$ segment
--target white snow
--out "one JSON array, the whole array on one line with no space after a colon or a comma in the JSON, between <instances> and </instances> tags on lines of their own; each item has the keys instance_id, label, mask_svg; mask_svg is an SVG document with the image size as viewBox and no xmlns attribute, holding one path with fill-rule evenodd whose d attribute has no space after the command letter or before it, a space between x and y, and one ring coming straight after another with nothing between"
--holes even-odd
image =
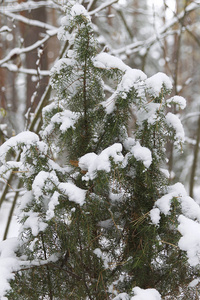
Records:
<instances>
[{"instance_id":1,"label":"white snow","mask_svg":"<svg viewBox=\"0 0 200 300\"><path fill-rule=\"evenodd\" d=\"M69 40L71 44L72 42L73 44L73 33L70 33L64 28L69 26L73 24L70 23L73 22L74 18L81 15L89 22L91 21L91 18L89 14L85 8L81 4L75 3L67 14L67 16L64 16L61 20L61 27L58 29L57 34L59 40ZM71 3L67 3L70 5L71 5Z\"/></svg>"},{"instance_id":2,"label":"white snow","mask_svg":"<svg viewBox=\"0 0 200 300\"><path fill-rule=\"evenodd\" d=\"M142 147L138 141L135 146L133 146L130 152L133 153L133 154L137 161L142 161L142 162L146 168L150 168L148 167L150 166L152 162L152 158L151 151L146 147Z\"/></svg>"},{"instance_id":3,"label":"white snow","mask_svg":"<svg viewBox=\"0 0 200 300\"><path fill-rule=\"evenodd\" d=\"M177 195L173 193L168 193L170 194L167 194L163 196L159 199L156 201L154 206L158 208L159 208L159 209L163 214L168 215L170 211L171 205L171 200L174 199L172 198L177 196ZM155 224L157 225L157 221ZM152 221L153 223L153 220Z\"/></svg>"},{"instance_id":4,"label":"white snow","mask_svg":"<svg viewBox=\"0 0 200 300\"><path fill-rule=\"evenodd\" d=\"M5 26L0 27L0 33L5 32L10 32L13 30L7 26L3 25Z\"/></svg>"},{"instance_id":5,"label":"white snow","mask_svg":"<svg viewBox=\"0 0 200 300\"><path fill-rule=\"evenodd\" d=\"M79 15L82 15L90 19L90 17L87 11L84 7L84 6L81 5L77 3L71 8L71 13L72 17L75 17Z\"/></svg>"},{"instance_id":6,"label":"white snow","mask_svg":"<svg viewBox=\"0 0 200 300\"><path fill-rule=\"evenodd\" d=\"M137 124L139 125L146 120L147 120L148 123L153 125L157 120L158 118L156 114L156 112L160 110L161 106L161 104L159 103L155 103L149 102L151 103L148 103L143 107L138 110L137 115Z\"/></svg>"},{"instance_id":7,"label":"white snow","mask_svg":"<svg viewBox=\"0 0 200 300\"><path fill-rule=\"evenodd\" d=\"M47 183L48 185L48 189L51 188L53 189L56 185L57 187L59 183L59 181L54 171L50 172L40 171L36 176L33 182L32 187L32 191L37 201L38 200L40 203L40 198L43 194L45 188L47 188Z\"/></svg>"},{"instance_id":8,"label":"white snow","mask_svg":"<svg viewBox=\"0 0 200 300\"><path fill-rule=\"evenodd\" d=\"M31 203L31 202L33 199L33 192L31 191L26 191L24 195L21 197L19 206L17 208L17 214L20 214L24 208L26 208L29 203Z\"/></svg>"},{"instance_id":9,"label":"white snow","mask_svg":"<svg viewBox=\"0 0 200 300\"><path fill-rule=\"evenodd\" d=\"M59 185L59 188L63 194L64 194L69 197L69 201L72 201L80 205L81 207L84 204L85 200L86 193L87 191L82 189L78 187L72 183L68 182L64 183L60 183Z\"/></svg>"},{"instance_id":10,"label":"white snow","mask_svg":"<svg viewBox=\"0 0 200 300\"><path fill-rule=\"evenodd\" d=\"M102 170L107 171L105 172L110 172L111 166L110 158L112 158L116 164L123 161L124 157L121 152L122 152L122 146L120 143L116 143L111 146L105 149L98 155L94 153L88 153L83 156L79 159L79 167L83 170L87 171L87 172L83 178L83 179L87 181L90 179L92 180L96 177L97 173L95 172Z\"/></svg>"},{"instance_id":11,"label":"white snow","mask_svg":"<svg viewBox=\"0 0 200 300\"><path fill-rule=\"evenodd\" d=\"M175 104L179 106L181 108L179 109L184 109L186 106L186 99L184 97L176 95L176 96L171 97L171 98L166 100L167 106L170 107L171 107L172 104Z\"/></svg>"},{"instance_id":12,"label":"white snow","mask_svg":"<svg viewBox=\"0 0 200 300\"><path fill-rule=\"evenodd\" d=\"M70 58L62 58L58 60L51 69L50 72L50 76L53 76L55 74L60 74L60 71L66 67L67 66L73 66L74 64L74 60Z\"/></svg>"},{"instance_id":13,"label":"white snow","mask_svg":"<svg viewBox=\"0 0 200 300\"><path fill-rule=\"evenodd\" d=\"M115 298L112 299L115 300L129 300L130 298L128 294L126 293L122 293L118 294Z\"/></svg>"},{"instance_id":14,"label":"white snow","mask_svg":"<svg viewBox=\"0 0 200 300\"><path fill-rule=\"evenodd\" d=\"M183 214L189 218L194 219L194 220L197 219L199 223L200 221L200 207L194 200L194 199L186 195L181 197L180 202Z\"/></svg>"},{"instance_id":15,"label":"white snow","mask_svg":"<svg viewBox=\"0 0 200 300\"><path fill-rule=\"evenodd\" d=\"M161 300L161 296L157 290L152 288L146 289L142 289L138 287L134 287L136 288L133 288L133 292L135 293L135 296L131 297L131 299L129 300Z\"/></svg>"},{"instance_id":16,"label":"white snow","mask_svg":"<svg viewBox=\"0 0 200 300\"><path fill-rule=\"evenodd\" d=\"M195 266L199 264L200 262L200 224L182 215L180 215L178 219L178 220L180 224L178 227L178 231L179 230L182 236L179 241L179 248L187 252L188 260L188 261L191 266Z\"/></svg>"},{"instance_id":17,"label":"white snow","mask_svg":"<svg viewBox=\"0 0 200 300\"><path fill-rule=\"evenodd\" d=\"M33 236L36 236L40 233L38 232L43 232L47 227L48 226L47 223L44 223L41 218L39 214L40 213L34 212L30 210L30 211L27 212L23 214L23 212L20 217L24 216L28 216L28 217L24 223L21 229L21 232L25 230L23 229L31 229Z\"/></svg>"},{"instance_id":18,"label":"white snow","mask_svg":"<svg viewBox=\"0 0 200 300\"><path fill-rule=\"evenodd\" d=\"M53 218L55 214L54 212L56 205L60 204L59 203L58 199L60 194L56 191L55 191L48 204L48 209L46 213L46 220L49 220Z\"/></svg>"},{"instance_id":19,"label":"white snow","mask_svg":"<svg viewBox=\"0 0 200 300\"><path fill-rule=\"evenodd\" d=\"M104 266L105 269L108 269L109 267L109 263L110 261L107 255L105 254L107 253L103 253L100 248L97 248L93 251L94 253L97 257L102 259Z\"/></svg>"},{"instance_id":20,"label":"white snow","mask_svg":"<svg viewBox=\"0 0 200 300\"><path fill-rule=\"evenodd\" d=\"M44 189L49 189L57 187L60 191L62 194L66 195L69 199L69 201L72 201L79 204L79 205L83 205L84 204L86 191L77 187L77 186L70 182L59 182L59 181L54 171L50 172L40 171L42 172L39 172L34 181L32 185L32 190L35 197L37 201L40 201L40 197L43 195ZM58 203L58 194L54 193L48 205L47 218L47 219L54 215L54 214L53 210Z\"/></svg>"},{"instance_id":21,"label":"white snow","mask_svg":"<svg viewBox=\"0 0 200 300\"><path fill-rule=\"evenodd\" d=\"M165 176L165 177L169 179L170 178L170 174L168 170L163 168L160 168L160 170Z\"/></svg>"},{"instance_id":22,"label":"white snow","mask_svg":"<svg viewBox=\"0 0 200 300\"><path fill-rule=\"evenodd\" d=\"M119 85L119 90L122 91L128 92L134 85L136 82L145 80L147 77L145 73L140 70L136 69L132 69L128 68L123 76L121 81Z\"/></svg>"},{"instance_id":23,"label":"white snow","mask_svg":"<svg viewBox=\"0 0 200 300\"><path fill-rule=\"evenodd\" d=\"M193 280L189 283L188 287L194 288L200 281L200 278L197 278Z\"/></svg>"},{"instance_id":24,"label":"white snow","mask_svg":"<svg viewBox=\"0 0 200 300\"><path fill-rule=\"evenodd\" d=\"M136 142L134 138L130 137L126 137L128 138L124 141L123 145L126 150L130 151L131 150L134 145L135 147Z\"/></svg>"},{"instance_id":25,"label":"white snow","mask_svg":"<svg viewBox=\"0 0 200 300\"><path fill-rule=\"evenodd\" d=\"M6 141L4 144L0 146L0 161L1 159L2 163L5 163L5 160L7 152L12 148L15 148L18 144L22 144L31 145L39 141L39 139L38 135L32 132L28 131L24 131Z\"/></svg>"},{"instance_id":26,"label":"white snow","mask_svg":"<svg viewBox=\"0 0 200 300\"><path fill-rule=\"evenodd\" d=\"M154 208L150 211L150 217L152 221L153 224L158 225L161 217L160 214L160 212L159 208L156 207Z\"/></svg>"},{"instance_id":27,"label":"white snow","mask_svg":"<svg viewBox=\"0 0 200 300\"><path fill-rule=\"evenodd\" d=\"M63 112L59 112L54 115L51 119L51 121L49 125L47 125L42 133L43 136L47 136L51 134L55 129L55 124L60 124L59 129L62 131L60 132L64 132L71 127L73 127L77 119L77 114L74 113L68 110L64 110Z\"/></svg>"},{"instance_id":28,"label":"white snow","mask_svg":"<svg viewBox=\"0 0 200 300\"><path fill-rule=\"evenodd\" d=\"M6 299L4 298L3 298L7 290L11 289L10 288L9 280L14 279L14 275L13 271L17 271L20 267L18 259L16 258L15 251L17 250L18 246L18 242L17 238L11 238L4 241L0 242L0 299Z\"/></svg>"},{"instance_id":29,"label":"white snow","mask_svg":"<svg viewBox=\"0 0 200 300\"><path fill-rule=\"evenodd\" d=\"M174 114L169 112L168 114L167 112L166 118L165 116L168 125L174 129L175 131L175 139L179 142L184 142L185 140L185 135L183 127L181 122L177 115ZM176 142L175 143L176 145Z\"/></svg>"},{"instance_id":30,"label":"white snow","mask_svg":"<svg viewBox=\"0 0 200 300\"><path fill-rule=\"evenodd\" d=\"M109 54L105 52L100 52L94 59L93 57L93 62L94 66L98 68L110 70L111 69L118 69L124 72L127 70L131 70L131 68L124 63L121 59Z\"/></svg>"},{"instance_id":31,"label":"white snow","mask_svg":"<svg viewBox=\"0 0 200 300\"><path fill-rule=\"evenodd\" d=\"M108 114L113 113L113 112L115 108L115 99L117 95L117 94L116 90L108 99L102 102L101 103L101 104L105 109L107 113Z\"/></svg>"},{"instance_id":32,"label":"white snow","mask_svg":"<svg viewBox=\"0 0 200 300\"><path fill-rule=\"evenodd\" d=\"M165 88L168 92L172 90L172 83L169 77L165 74L161 72L159 72L147 79L146 78L146 82L145 82L148 93L154 97L159 97L160 93L161 93L163 88Z\"/></svg>"},{"instance_id":33,"label":"white snow","mask_svg":"<svg viewBox=\"0 0 200 300\"><path fill-rule=\"evenodd\" d=\"M184 187L180 182L168 187L168 193L156 201L154 207L150 212L150 217L153 224L158 225L160 218L160 213L164 213L166 215L170 214L171 202L174 197L179 203L183 214L179 216L178 220L179 224L178 229L182 236L180 239L178 244L181 250L186 251L188 257L188 261L191 266L195 266L200 263L200 207L191 197L187 196L187 193Z\"/></svg>"},{"instance_id":34,"label":"white snow","mask_svg":"<svg viewBox=\"0 0 200 300\"><path fill-rule=\"evenodd\" d=\"M106 112L109 114L113 112L115 108L115 100L118 95L124 99L128 98L127 97L127 93L131 90L129 89L134 88L138 91L140 88L140 86L147 76L142 71L135 69L131 69L129 66L125 71L125 73L122 77L121 81L118 85L116 91L106 100L102 102L102 106L106 108ZM117 65L119 70L120 66L123 71L123 65L121 67L120 63L124 64L119 58L119 61L117 61L115 65L114 62L110 61L113 63L113 66L116 65L116 66L117 68Z\"/></svg>"},{"instance_id":35,"label":"white snow","mask_svg":"<svg viewBox=\"0 0 200 300\"><path fill-rule=\"evenodd\" d=\"M182 212L186 217L191 218L195 220L196 218L200 223L200 207L192 198L188 196L186 191L184 187L181 183L177 183L173 185L168 187L168 193L163 196L155 202L154 209L157 208L163 213L167 216L170 212L171 204L171 199L176 198L179 202L181 206ZM158 223L158 216L156 219L155 214L159 215L158 214L158 211L154 211L149 215L153 217L152 222L157 225Z\"/></svg>"}]
</instances>

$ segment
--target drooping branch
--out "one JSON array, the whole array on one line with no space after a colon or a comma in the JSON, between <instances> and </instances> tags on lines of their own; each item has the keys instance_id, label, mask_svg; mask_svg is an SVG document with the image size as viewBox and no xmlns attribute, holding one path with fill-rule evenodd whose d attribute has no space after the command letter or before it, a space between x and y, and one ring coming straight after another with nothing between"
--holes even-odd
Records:
<instances>
[{"instance_id":1,"label":"drooping branch","mask_svg":"<svg viewBox=\"0 0 200 300\"><path fill-rule=\"evenodd\" d=\"M1 11L0 9L0 14L1 14L12 19L14 21L19 21L30 26L34 26L39 27L46 30L53 30L57 29L56 27L40 21L39 20L35 20L27 18L21 15L17 15L13 13L5 11Z\"/></svg>"},{"instance_id":2,"label":"drooping branch","mask_svg":"<svg viewBox=\"0 0 200 300\"><path fill-rule=\"evenodd\" d=\"M38 71L34 69L29 69L21 67L18 67L17 65L10 63L4 63L1 67L1 68L5 68L12 72L19 73L23 73L23 74L36 76L38 75ZM44 76L49 76L50 71L48 70L39 70L39 75Z\"/></svg>"},{"instance_id":3,"label":"drooping branch","mask_svg":"<svg viewBox=\"0 0 200 300\"><path fill-rule=\"evenodd\" d=\"M56 35L57 34L57 30L53 30L55 31L48 32L48 34L42 39L36 42L30 46L21 48L15 48L10 51L6 57L1 60L0 61L0 66L1 66L5 63L15 58L15 57L25 53L27 53L35 49L36 49L42 45L51 38L51 37Z\"/></svg>"}]
</instances>

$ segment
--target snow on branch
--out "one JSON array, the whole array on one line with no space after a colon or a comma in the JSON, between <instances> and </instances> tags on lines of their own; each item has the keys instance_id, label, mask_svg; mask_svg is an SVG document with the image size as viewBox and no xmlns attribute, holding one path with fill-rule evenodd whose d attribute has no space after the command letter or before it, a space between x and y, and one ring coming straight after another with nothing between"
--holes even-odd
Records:
<instances>
[{"instance_id":1,"label":"snow on branch","mask_svg":"<svg viewBox=\"0 0 200 300\"><path fill-rule=\"evenodd\" d=\"M21 73L25 74L38 76L38 74L42 76L49 76L50 72L49 70L40 70L39 68L39 70L23 68L21 66L20 69L17 65L9 63L10 64L6 63L1 66L3 68L7 68L9 71L14 72Z\"/></svg>"},{"instance_id":2,"label":"snow on branch","mask_svg":"<svg viewBox=\"0 0 200 300\"><path fill-rule=\"evenodd\" d=\"M10 11L11 12L19 12L28 10L29 11L35 9L37 9L41 7L46 7L55 8L57 9L61 7L53 1L49 0L51 1L37 1L39 2L32 1L17 3L9 5L1 5L0 10L0 12Z\"/></svg>"},{"instance_id":3,"label":"snow on branch","mask_svg":"<svg viewBox=\"0 0 200 300\"><path fill-rule=\"evenodd\" d=\"M194 11L199 8L200 8L200 1L195 1L195 3L192 3L187 6L184 11L180 12L177 16L174 17L170 20L162 27L160 29L157 34L151 37L145 41L140 41L134 42L126 46L115 50L111 50L110 53L115 55L119 55L123 53L125 53L129 54L137 52L141 50L141 48L148 48L158 41L158 36L160 39L166 36L168 30L172 28L173 26L181 21L185 15L186 14L188 14Z\"/></svg>"},{"instance_id":4,"label":"snow on branch","mask_svg":"<svg viewBox=\"0 0 200 300\"><path fill-rule=\"evenodd\" d=\"M14 274L13 272L18 270L20 267L19 260L16 256L15 252L18 247L18 242L17 238L11 238L7 240L0 243L0 299L8 299L3 297L5 294L5 292L11 288L9 282L10 280L14 278Z\"/></svg>"},{"instance_id":5,"label":"snow on branch","mask_svg":"<svg viewBox=\"0 0 200 300\"><path fill-rule=\"evenodd\" d=\"M0 15L1 14L10 18L13 20L16 20L29 25L38 27L48 30L54 30L57 28L53 26L46 23L40 21L27 18L21 15L17 15L13 13L4 11L0 11Z\"/></svg>"},{"instance_id":6,"label":"snow on branch","mask_svg":"<svg viewBox=\"0 0 200 300\"><path fill-rule=\"evenodd\" d=\"M117 0L111 0L113 1L109 1L101 5L92 11L89 12L89 15L93 15L106 8L107 7L108 7L117 2L119 1Z\"/></svg>"},{"instance_id":7,"label":"snow on branch","mask_svg":"<svg viewBox=\"0 0 200 300\"><path fill-rule=\"evenodd\" d=\"M7 32L11 32L12 31L9 27L4 25L4 27L3 25L0 29L0 33Z\"/></svg>"},{"instance_id":8,"label":"snow on branch","mask_svg":"<svg viewBox=\"0 0 200 300\"><path fill-rule=\"evenodd\" d=\"M57 34L57 30L54 30L51 32L48 31L48 34L42 39L36 42L30 46L22 48L16 48L12 49L6 57L1 60L0 61L0 66L2 66L2 65L15 57L15 55L20 55L20 54L29 52L39 47L43 44L51 37Z\"/></svg>"}]
</instances>

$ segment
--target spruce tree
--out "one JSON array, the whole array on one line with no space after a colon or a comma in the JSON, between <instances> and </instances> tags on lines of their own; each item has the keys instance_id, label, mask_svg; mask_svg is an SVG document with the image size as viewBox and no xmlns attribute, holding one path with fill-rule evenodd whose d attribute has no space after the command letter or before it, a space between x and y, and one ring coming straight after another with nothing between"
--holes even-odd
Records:
<instances>
[{"instance_id":1,"label":"spruce tree","mask_svg":"<svg viewBox=\"0 0 200 300\"><path fill-rule=\"evenodd\" d=\"M185 103L181 97L166 98L172 89L171 81L165 74L159 73L149 78L141 71L130 68L118 58L103 52L99 49L90 18L84 7L76 3L69 4L65 7L66 16L62 19L62 25L58 33L59 40L69 40L69 49L65 57L59 60L51 70L51 84L55 91L55 95L43 110L43 127L39 136L32 132L23 132L4 143L0 149L0 156L2 163L1 172L3 176L15 169L21 177L26 191L20 202L18 210L21 229L17 239L4 241L0 247L2 259L10 255L13 261L8 259L8 268L14 275L6 273L5 279L9 280L10 288L5 284L6 295L8 299L129 299L144 290L152 289L156 299L160 299L159 294L176 297L179 287L189 283L194 277L198 270L189 266L186 255L178 246L181 235L177 229L180 215L193 219L198 217L188 209L189 203L194 207L194 200L186 197L184 189L181 184L170 186L164 168L166 161L166 142L171 140L180 148L184 138L183 128L177 116L167 112L167 107L173 105L184 109ZM128 127L133 110L137 118L134 129L128 131ZM9 158L12 151L21 153L19 163ZM112 92L109 96L106 88L106 82L112 83ZM8 255L5 251L10 248Z\"/></svg>"}]
</instances>

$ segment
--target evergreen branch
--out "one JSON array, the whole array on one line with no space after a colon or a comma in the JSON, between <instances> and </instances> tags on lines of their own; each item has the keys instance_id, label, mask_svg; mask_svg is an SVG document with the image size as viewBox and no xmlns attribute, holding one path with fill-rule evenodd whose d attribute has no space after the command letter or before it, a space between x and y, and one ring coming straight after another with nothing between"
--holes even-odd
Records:
<instances>
[{"instance_id":1,"label":"evergreen branch","mask_svg":"<svg viewBox=\"0 0 200 300\"><path fill-rule=\"evenodd\" d=\"M173 246L175 248L179 249L179 247L169 242L162 240L159 241L161 242L168 245Z\"/></svg>"}]
</instances>

